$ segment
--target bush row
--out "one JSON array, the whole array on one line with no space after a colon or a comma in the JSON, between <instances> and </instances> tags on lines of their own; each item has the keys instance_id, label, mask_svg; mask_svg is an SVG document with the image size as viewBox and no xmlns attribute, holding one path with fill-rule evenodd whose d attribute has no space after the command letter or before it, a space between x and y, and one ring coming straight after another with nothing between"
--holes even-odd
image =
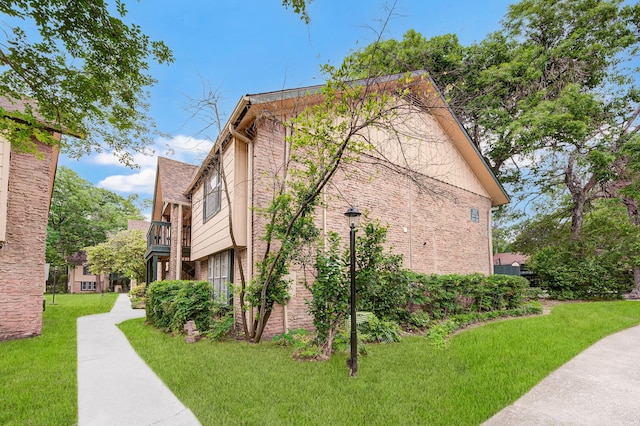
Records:
<instances>
[{"instance_id":1,"label":"bush row","mask_svg":"<svg viewBox=\"0 0 640 426\"><path fill-rule=\"evenodd\" d=\"M430 320L440 320L452 315L475 312L497 311L519 307L526 300L529 289L528 281L522 277L503 275L492 275L486 276L479 274L461 275L453 274L449 275L421 274L405 271L400 271L384 278L382 286L379 281L363 285L360 293L359 310L372 311L377 317L415 325L422 328L420 323ZM424 316L421 312L428 314L429 319Z\"/></svg>"},{"instance_id":2,"label":"bush row","mask_svg":"<svg viewBox=\"0 0 640 426\"><path fill-rule=\"evenodd\" d=\"M620 299L626 293L633 289L633 280L632 269L627 259L619 259L609 253L602 252L598 255L580 253L585 250L576 241L563 247L548 247L541 250L530 258L529 264L532 269L540 278L542 288L548 291L550 297L556 299Z\"/></svg>"}]
</instances>

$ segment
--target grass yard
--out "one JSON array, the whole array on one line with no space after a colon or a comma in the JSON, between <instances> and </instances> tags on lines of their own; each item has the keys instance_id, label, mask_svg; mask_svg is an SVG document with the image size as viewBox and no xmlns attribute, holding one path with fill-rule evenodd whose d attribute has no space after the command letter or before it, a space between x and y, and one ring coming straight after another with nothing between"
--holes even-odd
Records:
<instances>
[{"instance_id":1,"label":"grass yard","mask_svg":"<svg viewBox=\"0 0 640 426\"><path fill-rule=\"evenodd\" d=\"M51 295L46 295L47 303L46 310L43 315L43 335L27 339L0 342L0 425L75 425L78 419L77 396L77 367L76 318L83 316L110 311L118 294L56 294L56 305L51 305Z\"/></svg>"},{"instance_id":2,"label":"grass yard","mask_svg":"<svg viewBox=\"0 0 640 426\"><path fill-rule=\"evenodd\" d=\"M350 378L345 363L347 354L336 355L329 362L299 362L290 357L291 350L266 342L256 345L235 341L218 343L205 340L188 346L182 337L172 337L144 324L143 320L132 320L119 325L137 351L179 398L190 408L203 424L294 425L378 425L401 424L440 425L477 425L514 401L548 374L602 337L640 323L640 302L573 303L556 306L550 315L495 322L454 335L447 350L432 348L424 337L410 337L397 344L369 346L369 356L359 358L359 377Z\"/></svg>"}]
</instances>

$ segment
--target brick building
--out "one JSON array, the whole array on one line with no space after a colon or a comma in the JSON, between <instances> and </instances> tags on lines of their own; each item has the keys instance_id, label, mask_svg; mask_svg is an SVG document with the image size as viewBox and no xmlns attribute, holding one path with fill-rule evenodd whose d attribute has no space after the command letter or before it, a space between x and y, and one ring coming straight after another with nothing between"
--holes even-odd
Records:
<instances>
[{"instance_id":1,"label":"brick building","mask_svg":"<svg viewBox=\"0 0 640 426\"><path fill-rule=\"evenodd\" d=\"M58 149L36 142L41 158L29 153L18 153L12 150L10 142L0 137L0 340L33 336L41 334L42 325L43 296L45 288L45 251L48 216L58 157ZM13 111L21 108L21 103L12 103L0 97L0 107L7 111ZM55 139L60 140L61 134L49 128Z\"/></svg>"},{"instance_id":2,"label":"brick building","mask_svg":"<svg viewBox=\"0 0 640 426\"><path fill-rule=\"evenodd\" d=\"M354 163L347 163L340 168L323 194L323 204L316 211L316 222L322 233L333 230L347 238L348 232L343 213L352 205L388 226L388 241L394 252L403 254L406 268L429 273L492 273L491 209L508 202L507 195L431 80L424 73L414 73L413 81L402 86L403 96L398 98L393 132L382 129L363 129L377 149ZM152 223L148 236L148 281L159 279L202 279L211 281L218 293L225 293L227 282L238 283L238 263L242 261L247 281L256 273L254 263L264 255L265 243L260 237L265 233L266 219L256 213L256 208L268 206L273 193L274 175L280 173L290 153L285 138L287 131L281 122L302 110L302 106L320 102L319 86L243 96L207 158L198 168L159 158ZM291 269L290 301L284 306L276 306L269 320L265 336L297 328L311 328L312 322L304 303L309 294L304 285L303 270ZM398 93L401 76L389 76L375 89ZM228 221L231 213L235 242L241 249L239 258L234 258ZM220 163L224 170L231 201L230 206L222 190ZM172 181L174 194L166 194L167 181Z\"/></svg>"}]
</instances>

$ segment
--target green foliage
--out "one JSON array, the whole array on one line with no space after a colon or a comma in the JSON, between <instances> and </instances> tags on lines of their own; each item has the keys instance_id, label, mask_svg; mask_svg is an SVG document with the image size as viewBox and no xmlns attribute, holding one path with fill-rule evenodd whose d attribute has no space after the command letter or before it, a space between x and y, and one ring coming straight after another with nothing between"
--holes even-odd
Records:
<instances>
[{"instance_id":1,"label":"green foliage","mask_svg":"<svg viewBox=\"0 0 640 426\"><path fill-rule=\"evenodd\" d=\"M550 297L564 299L578 299L619 298L625 293L631 290L633 284L632 269L640 264L640 229L629 222L624 206L617 200L601 200L591 205L584 218L583 231L579 240L571 240L569 227L559 225L557 215L544 215L531 220L524 229L516 244L527 249L533 254L528 262L529 268L542 279L541 287L549 292Z\"/></svg>"},{"instance_id":2,"label":"green foliage","mask_svg":"<svg viewBox=\"0 0 640 426\"><path fill-rule=\"evenodd\" d=\"M411 304L419 307L434 319L443 319L456 314L487 311L496 311L517 308L524 302L529 281L522 277L503 275L496 275L484 276L479 274L463 275L440 275L412 274L412 285L409 296Z\"/></svg>"},{"instance_id":3,"label":"green foliage","mask_svg":"<svg viewBox=\"0 0 640 426\"><path fill-rule=\"evenodd\" d=\"M135 286L130 290L129 294L131 303L131 307L134 309L145 309L146 295L146 283L140 283Z\"/></svg>"},{"instance_id":4,"label":"green foliage","mask_svg":"<svg viewBox=\"0 0 640 426\"><path fill-rule=\"evenodd\" d=\"M146 283L143 282L138 284L132 288L131 287L130 294L131 296L140 298L145 297L146 293Z\"/></svg>"},{"instance_id":5,"label":"green foliage","mask_svg":"<svg viewBox=\"0 0 640 426\"><path fill-rule=\"evenodd\" d=\"M319 345L328 347L330 351L338 328L349 313L350 303L350 290L349 281L344 262L340 254L340 236L334 232L330 232L327 237L328 246L324 248L320 247L317 251L315 264L316 276L313 284L305 284L312 297L306 301L309 313L313 316L313 321L318 337Z\"/></svg>"},{"instance_id":6,"label":"green foliage","mask_svg":"<svg viewBox=\"0 0 640 426\"><path fill-rule=\"evenodd\" d=\"M376 221L368 221L362 225L363 233L356 236L357 263L358 267L356 278L358 300L356 321L362 342L394 342L400 339L398 322L409 328L424 329L432 325L432 321L456 317L455 324L467 324L468 320L462 321L458 316L466 314L475 319L510 314L522 306L530 294L528 281L522 277L502 275L485 276L480 274L460 275L430 275L415 273L401 269L402 257L385 250L387 228ZM324 356L330 356L334 348L334 339L337 346L342 346L342 339L349 334L345 329L345 320L349 315L349 290L348 251L340 258L340 237L331 232L328 236L328 247L318 247L315 266L317 276L313 285L306 285L313 297L307 303L318 334L318 345L326 350ZM448 336L447 321L443 324L437 324L431 334Z\"/></svg>"},{"instance_id":7,"label":"green foliage","mask_svg":"<svg viewBox=\"0 0 640 426\"><path fill-rule=\"evenodd\" d=\"M213 340L220 340L229 336L233 331L235 323L235 319L233 315L233 308L228 305L214 302L212 310L211 324L207 336Z\"/></svg>"},{"instance_id":8,"label":"green foliage","mask_svg":"<svg viewBox=\"0 0 640 426\"><path fill-rule=\"evenodd\" d=\"M306 9L307 3L311 3L312 0L282 0L282 5L286 8L291 7L295 13L299 15L300 19L304 21L308 25L310 21L310 18L308 14Z\"/></svg>"},{"instance_id":9,"label":"green foliage","mask_svg":"<svg viewBox=\"0 0 640 426\"><path fill-rule=\"evenodd\" d=\"M372 312L371 315L365 316L363 320L358 321L358 325L359 339L364 343L391 343L400 341L400 326L396 323L392 321L382 320L378 319Z\"/></svg>"},{"instance_id":10,"label":"green foliage","mask_svg":"<svg viewBox=\"0 0 640 426\"><path fill-rule=\"evenodd\" d=\"M570 196L572 238L577 239L581 231L581 220L586 201L603 197L637 195L638 156L633 155L634 148L629 149L637 139L639 98L636 57L640 44L638 28L639 5L619 0L594 1L588 0L521 0L510 7L500 29L472 46L460 46L454 34L426 39L411 29L402 40L377 41L347 57L359 77L426 69L439 86L450 106L467 129L476 146L503 184L509 184L512 196L529 200L531 193L563 192ZM638 223L637 209L630 208L630 218ZM498 240L495 247L505 246Z\"/></svg>"},{"instance_id":11,"label":"green foliage","mask_svg":"<svg viewBox=\"0 0 640 426\"><path fill-rule=\"evenodd\" d=\"M272 340L278 345L283 346L292 346L297 349L301 347L306 346L311 339L312 341L313 335L308 330L302 329L296 329L294 330L289 330L285 333L279 334L275 334Z\"/></svg>"},{"instance_id":12,"label":"green foliage","mask_svg":"<svg viewBox=\"0 0 640 426\"><path fill-rule=\"evenodd\" d=\"M193 320L201 333L207 333L211 327L211 320L214 306L212 300L213 289L208 281L173 281L157 281L150 284L147 289L146 308L147 319L149 323L163 330L175 333L181 333L187 321ZM214 334L218 336L223 324L217 324Z\"/></svg>"},{"instance_id":13,"label":"green foliage","mask_svg":"<svg viewBox=\"0 0 640 426\"><path fill-rule=\"evenodd\" d=\"M585 253L585 247L581 242L568 241L565 245L545 248L539 251L530 258L530 267L541 279L541 287L548 291L550 297L560 299L618 299L633 288L633 279L631 271L627 263L621 260L617 261L605 253Z\"/></svg>"},{"instance_id":14,"label":"green foliage","mask_svg":"<svg viewBox=\"0 0 640 426\"><path fill-rule=\"evenodd\" d=\"M132 163L130 149L140 153L152 139L153 123L147 113L147 89L156 82L148 73L150 59L159 63L169 63L173 61L172 53L162 42L150 40L137 25L124 23L127 12L124 3L118 0L114 10L106 1L72 2L57 0L41 0L15 1L0 2L0 13L8 18L0 48L0 95L13 100L33 100L24 107L14 106L18 111L3 111L0 120L0 128L17 151L35 152L36 148L30 137L34 136L46 144L57 143L41 131L41 122L83 138L62 143L68 155L76 157L94 151L113 150L124 163Z\"/></svg>"},{"instance_id":15,"label":"green foliage","mask_svg":"<svg viewBox=\"0 0 640 426\"><path fill-rule=\"evenodd\" d=\"M145 280L146 268L146 263L144 257L147 247L146 237L143 231L139 230L123 230L112 236L105 242L92 247L85 248L91 271L96 274L105 273L119 273L123 274L130 279L139 282ZM142 291L144 294L144 286Z\"/></svg>"},{"instance_id":16,"label":"green foliage","mask_svg":"<svg viewBox=\"0 0 640 426\"><path fill-rule=\"evenodd\" d=\"M410 283L407 274L402 269L403 259L401 255L392 254L390 250L385 250L385 246L388 227L383 225L378 221L366 221L358 232L356 240L356 259L357 269L356 282L358 297L358 310L373 312L379 318L398 321L406 319L406 310L408 291Z\"/></svg>"},{"instance_id":17,"label":"green foliage","mask_svg":"<svg viewBox=\"0 0 640 426\"><path fill-rule=\"evenodd\" d=\"M57 265L65 265L67 256L71 255L89 246L93 246L106 241L109 234L126 229L128 219L143 219L139 209L135 205L136 195L125 198L103 188L97 188L87 181L79 177L77 173L64 166L57 169L48 220L46 255L47 262Z\"/></svg>"},{"instance_id":18,"label":"green foliage","mask_svg":"<svg viewBox=\"0 0 640 426\"><path fill-rule=\"evenodd\" d=\"M431 319L430 315L426 312L421 310L409 313L408 325L415 327L419 329L424 329L428 328L431 323Z\"/></svg>"}]
</instances>

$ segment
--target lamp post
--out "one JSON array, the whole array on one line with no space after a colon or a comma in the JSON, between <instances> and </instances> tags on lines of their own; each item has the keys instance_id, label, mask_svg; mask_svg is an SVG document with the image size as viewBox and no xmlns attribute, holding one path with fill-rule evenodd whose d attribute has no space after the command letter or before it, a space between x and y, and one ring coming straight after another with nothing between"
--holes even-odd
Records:
<instances>
[{"instance_id":1,"label":"lamp post","mask_svg":"<svg viewBox=\"0 0 640 426\"><path fill-rule=\"evenodd\" d=\"M50 304L55 305L55 297L57 280L58 270L58 266L54 266L54 277L53 286L52 303Z\"/></svg>"},{"instance_id":2,"label":"lamp post","mask_svg":"<svg viewBox=\"0 0 640 426\"><path fill-rule=\"evenodd\" d=\"M347 218L350 229L350 299L351 321L351 333L350 340L351 352L350 357L347 361L347 364L350 368L350 376L357 376L357 334L356 311L356 295L355 272L356 257L355 242L355 234L361 214L359 210L354 207L350 207L344 214Z\"/></svg>"}]
</instances>

